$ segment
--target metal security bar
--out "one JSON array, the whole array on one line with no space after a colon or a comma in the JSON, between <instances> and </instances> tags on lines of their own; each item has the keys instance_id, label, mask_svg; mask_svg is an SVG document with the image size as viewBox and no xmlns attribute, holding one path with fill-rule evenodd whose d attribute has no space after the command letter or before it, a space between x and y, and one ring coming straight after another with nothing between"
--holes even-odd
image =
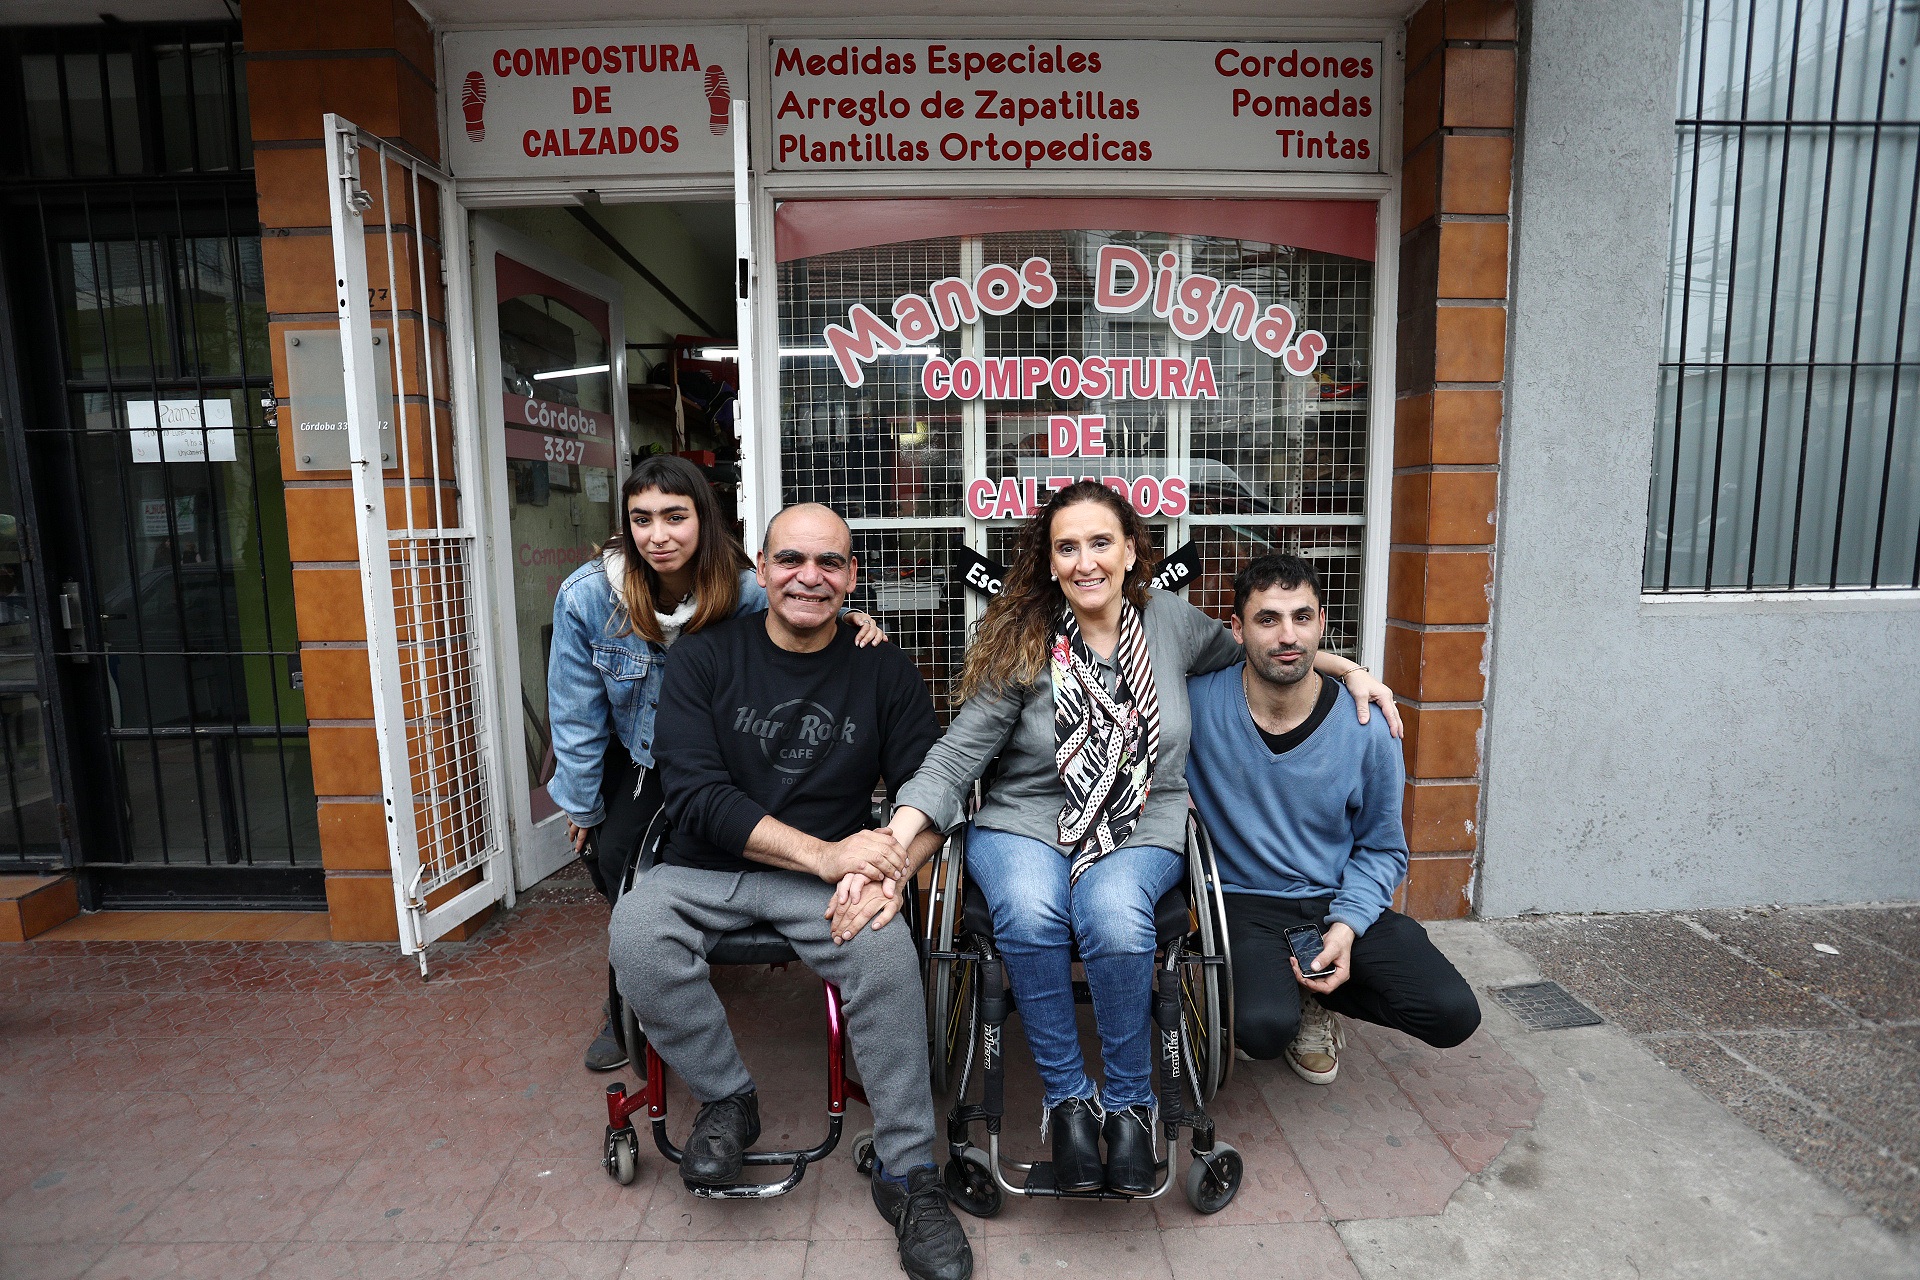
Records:
<instances>
[{"instance_id":1,"label":"metal security bar","mask_svg":"<svg viewBox=\"0 0 1920 1280\"><path fill-rule=\"evenodd\" d=\"M403 953L418 954L424 975L426 944L512 890L500 834L501 772L489 724L503 724L487 667L487 576L476 546L478 452L464 271L443 269L444 254L465 262L465 228L447 176L331 113L325 123L350 431L350 448L381 773ZM379 425L383 416L393 423L398 464L382 471ZM391 367L394 403L376 401L375 361Z\"/></svg>"},{"instance_id":2,"label":"metal security bar","mask_svg":"<svg viewBox=\"0 0 1920 1280\"><path fill-rule=\"evenodd\" d=\"M1920 75L1913 64L1920 33L1920 6L1909 0L1690 0L1678 104L1672 253L1644 578L1648 592L1691 592L1920 587L1920 446L1913 417L1920 376L1914 340L1916 212L1920 212Z\"/></svg>"},{"instance_id":3,"label":"metal security bar","mask_svg":"<svg viewBox=\"0 0 1920 1280\"><path fill-rule=\"evenodd\" d=\"M32 275L15 283L51 309L50 325L28 336L45 409L24 418L22 440L40 496L40 541L58 578L53 610L74 675L66 695L75 713L75 786L93 797L72 819L86 865L150 869L319 867L318 845L275 426L263 406L272 394L260 243L251 193L225 184L14 188L10 221L20 255L33 245Z\"/></svg>"},{"instance_id":4,"label":"metal security bar","mask_svg":"<svg viewBox=\"0 0 1920 1280\"><path fill-rule=\"evenodd\" d=\"M118 177L239 172L253 168L244 60L238 23L98 24L83 27L19 28L0 34L15 73L1 92L9 98L0 108L20 123L0 141L0 171L37 178Z\"/></svg>"}]
</instances>

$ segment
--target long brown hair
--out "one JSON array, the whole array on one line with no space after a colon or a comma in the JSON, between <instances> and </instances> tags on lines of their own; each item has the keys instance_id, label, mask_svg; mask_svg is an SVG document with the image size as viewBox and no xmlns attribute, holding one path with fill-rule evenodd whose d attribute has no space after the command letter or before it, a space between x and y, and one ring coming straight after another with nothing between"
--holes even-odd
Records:
<instances>
[{"instance_id":1,"label":"long brown hair","mask_svg":"<svg viewBox=\"0 0 1920 1280\"><path fill-rule=\"evenodd\" d=\"M980 692L998 694L1010 688L1035 683L1044 668L1054 632L1067 605L1063 590L1050 574L1052 523L1059 513L1079 503L1098 503L1115 514L1125 539L1134 548L1136 563L1124 578L1121 591L1128 602L1144 610L1151 573L1150 546L1146 526L1127 499L1098 481L1083 480L1060 490L1020 530L1014 559L1002 591L989 605L966 657L954 697L958 703Z\"/></svg>"},{"instance_id":2,"label":"long brown hair","mask_svg":"<svg viewBox=\"0 0 1920 1280\"><path fill-rule=\"evenodd\" d=\"M655 612L661 586L658 575L639 552L633 540L627 506L633 497L649 488L690 499L700 528L693 559L695 611L684 630L693 633L712 623L730 618L739 605L739 574L752 563L731 532L708 482L688 460L671 455L654 455L634 468L621 488L617 530L602 550L619 553L625 570L620 594L626 617L615 634L635 633L656 644L665 638Z\"/></svg>"}]
</instances>

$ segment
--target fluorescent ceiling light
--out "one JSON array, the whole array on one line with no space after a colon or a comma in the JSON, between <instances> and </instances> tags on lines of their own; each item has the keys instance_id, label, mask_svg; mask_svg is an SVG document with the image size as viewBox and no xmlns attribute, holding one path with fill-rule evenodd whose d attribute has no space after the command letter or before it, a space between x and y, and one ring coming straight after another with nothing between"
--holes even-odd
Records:
<instances>
[{"instance_id":1,"label":"fluorescent ceiling light","mask_svg":"<svg viewBox=\"0 0 1920 1280\"><path fill-rule=\"evenodd\" d=\"M555 380L575 376L610 372L610 364L603 363L594 365L535 373L531 375L533 381Z\"/></svg>"},{"instance_id":2,"label":"fluorescent ceiling light","mask_svg":"<svg viewBox=\"0 0 1920 1280\"><path fill-rule=\"evenodd\" d=\"M830 358L835 354L830 348L780 348L778 354L782 359ZM896 351L878 350L875 358L890 356L911 357L921 357L939 355L939 347L909 347Z\"/></svg>"}]
</instances>

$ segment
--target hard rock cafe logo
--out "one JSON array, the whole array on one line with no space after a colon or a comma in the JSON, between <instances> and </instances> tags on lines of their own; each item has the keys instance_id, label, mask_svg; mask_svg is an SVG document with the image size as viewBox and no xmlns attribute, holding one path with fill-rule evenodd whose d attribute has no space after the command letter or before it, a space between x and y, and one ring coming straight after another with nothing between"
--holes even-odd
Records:
<instances>
[{"instance_id":1,"label":"hard rock cafe logo","mask_svg":"<svg viewBox=\"0 0 1920 1280\"><path fill-rule=\"evenodd\" d=\"M780 772L795 775L808 774L822 762L835 743L851 742L856 728L852 720L841 720L826 708L810 700L796 699L778 705L763 715L754 707L742 706L737 708L732 724L734 731L757 737L764 757Z\"/></svg>"}]
</instances>

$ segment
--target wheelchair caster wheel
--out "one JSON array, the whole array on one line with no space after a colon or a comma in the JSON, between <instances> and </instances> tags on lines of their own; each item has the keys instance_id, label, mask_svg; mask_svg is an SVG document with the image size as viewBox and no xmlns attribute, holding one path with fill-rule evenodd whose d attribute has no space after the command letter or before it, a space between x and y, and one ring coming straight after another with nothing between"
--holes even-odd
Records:
<instances>
[{"instance_id":1,"label":"wheelchair caster wheel","mask_svg":"<svg viewBox=\"0 0 1920 1280\"><path fill-rule=\"evenodd\" d=\"M631 1185L637 1177L638 1163L638 1146L635 1131L630 1127L608 1133L603 1154L603 1163L609 1175L622 1185Z\"/></svg>"},{"instance_id":2,"label":"wheelchair caster wheel","mask_svg":"<svg viewBox=\"0 0 1920 1280\"><path fill-rule=\"evenodd\" d=\"M853 1137L852 1154L856 1169L862 1177L871 1177L876 1164L876 1157L872 1130L861 1130Z\"/></svg>"},{"instance_id":3,"label":"wheelchair caster wheel","mask_svg":"<svg viewBox=\"0 0 1920 1280\"><path fill-rule=\"evenodd\" d=\"M980 1149L968 1147L961 1157L949 1161L944 1169L943 1179L951 1199L963 1210L976 1217L993 1217L1000 1211L1003 1201L1002 1192L994 1177L990 1157Z\"/></svg>"},{"instance_id":4,"label":"wheelchair caster wheel","mask_svg":"<svg viewBox=\"0 0 1920 1280\"><path fill-rule=\"evenodd\" d=\"M1242 1158L1234 1147L1218 1142L1204 1158L1196 1152L1184 1175L1184 1192L1191 1206L1201 1214L1214 1214L1225 1208L1234 1199L1242 1180L1244 1169Z\"/></svg>"}]
</instances>

